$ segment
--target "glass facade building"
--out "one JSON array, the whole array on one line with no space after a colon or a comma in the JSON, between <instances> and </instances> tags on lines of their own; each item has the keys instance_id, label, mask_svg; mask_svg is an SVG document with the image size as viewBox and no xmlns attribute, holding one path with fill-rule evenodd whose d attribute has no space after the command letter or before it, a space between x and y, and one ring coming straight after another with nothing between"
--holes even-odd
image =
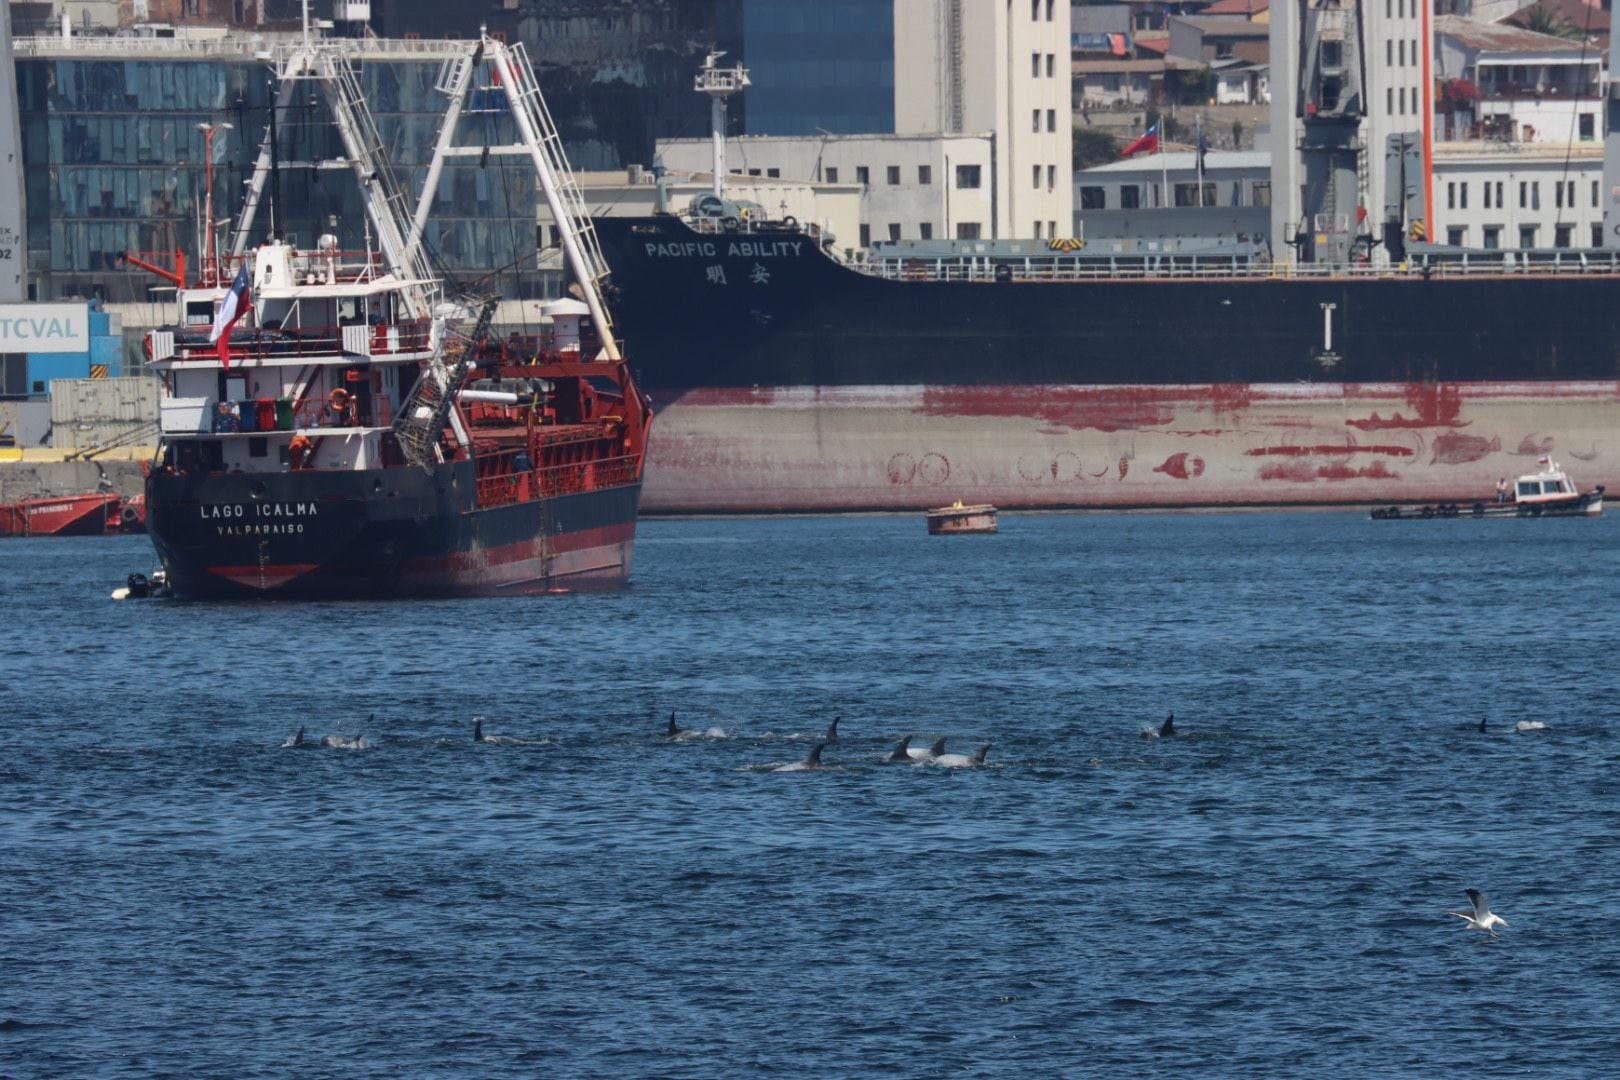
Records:
<instances>
[{"instance_id":1,"label":"glass facade building","mask_svg":"<svg viewBox=\"0 0 1620 1080\"><path fill-rule=\"evenodd\" d=\"M121 303L146 298L157 279L119 264L124 252L169 252L178 247L193 261L202 247L206 171L202 125L232 125L216 130L213 146L213 207L216 222L236 220L269 118L273 92L262 64L247 60L176 61L125 57L88 59L20 58L17 62L28 214L29 269L38 300L79 294ZM536 181L526 160L496 155L483 164L468 158L446 164L424 238L446 273L457 281L511 297L535 295L540 281L534 271ZM307 247L335 221L344 248L364 247L366 226L354 180L346 169L312 168L309 163L337 161L343 153L323 100L300 95L277 130L276 227ZM441 64L436 61L371 61L360 65L360 81L400 183L412 193L420 190L445 101L433 88ZM461 121L461 141L499 144L515 141L506 113L474 100ZM260 206L255 233L268 235L271 210L268 201ZM228 250L229 224L215 234Z\"/></svg>"},{"instance_id":2,"label":"glass facade building","mask_svg":"<svg viewBox=\"0 0 1620 1080\"><path fill-rule=\"evenodd\" d=\"M790 135L892 133L894 129L894 0L740 0L741 60L749 69L752 84L744 96L744 125L748 134L786 136Z\"/></svg>"}]
</instances>

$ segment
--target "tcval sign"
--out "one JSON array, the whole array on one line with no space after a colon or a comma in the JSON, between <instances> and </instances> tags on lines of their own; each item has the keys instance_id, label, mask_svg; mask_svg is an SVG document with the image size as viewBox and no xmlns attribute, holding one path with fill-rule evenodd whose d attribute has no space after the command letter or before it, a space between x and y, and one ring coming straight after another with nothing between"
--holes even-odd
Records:
<instances>
[{"instance_id":1,"label":"tcval sign","mask_svg":"<svg viewBox=\"0 0 1620 1080\"><path fill-rule=\"evenodd\" d=\"M0 353L88 353L90 349L88 305L83 303L0 303Z\"/></svg>"}]
</instances>

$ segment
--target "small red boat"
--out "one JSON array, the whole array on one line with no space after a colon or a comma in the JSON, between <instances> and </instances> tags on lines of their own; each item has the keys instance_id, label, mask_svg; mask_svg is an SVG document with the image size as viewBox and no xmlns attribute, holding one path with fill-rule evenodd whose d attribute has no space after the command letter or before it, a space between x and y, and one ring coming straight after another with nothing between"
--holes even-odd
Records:
<instances>
[{"instance_id":1,"label":"small red boat","mask_svg":"<svg viewBox=\"0 0 1620 1080\"><path fill-rule=\"evenodd\" d=\"M112 492L95 492L86 494L28 499L0 505L0 535L23 536L64 535L101 535L118 529L121 518L121 498Z\"/></svg>"}]
</instances>

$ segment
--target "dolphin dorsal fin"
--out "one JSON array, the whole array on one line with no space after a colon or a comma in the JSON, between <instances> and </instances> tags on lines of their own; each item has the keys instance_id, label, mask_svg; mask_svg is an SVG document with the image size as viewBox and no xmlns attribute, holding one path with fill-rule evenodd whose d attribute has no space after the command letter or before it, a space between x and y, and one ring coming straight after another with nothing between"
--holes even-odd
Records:
<instances>
[{"instance_id":1,"label":"dolphin dorsal fin","mask_svg":"<svg viewBox=\"0 0 1620 1080\"><path fill-rule=\"evenodd\" d=\"M908 760L909 756L907 752L912 736L908 735L901 739L895 748L888 757L888 761L901 761Z\"/></svg>"},{"instance_id":2,"label":"dolphin dorsal fin","mask_svg":"<svg viewBox=\"0 0 1620 1080\"><path fill-rule=\"evenodd\" d=\"M678 727L676 721L676 713L672 710L668 719L667 734L672 736L678 733Z\"/></svg>"},{"instance_id":3,"label":"dolphin dorsal fin","mask_svg":"<svg viewBox=\"0 0 1620 1080\"><path fill-rule=\"evenodd\" d=\"M480 742L484 741L484 736L482 730L481 716L475 719L475 727L473 736L474 742Z\"/></svg>"},{"instance_id":4,"label":"dolphin dorsal fin","mask_svg":"<svg viewBox=\"0 0 1620 1080\"><path fill-rule=\"evenodd\" d=\"M1171 712L1161 727L1160 732L1160 736L1172 736L1176 734L1174 726L1174 714Z\"/></svg>"},{"instance_id":5,"label":"dolphin dorsal fin","mask_svg":"<svg viewBox=\"0 0 1620 1080\"><path fill-rule=\"evenodd\" d=\"M813 746L805 760L805 764L818 767L821 763L821 755L824 747L824 743L818 743Z\"/></svg>"},{"instance_id":6,"label":"dolphin dorsal fin","mask_svg":"<svg viewBox=\"0 0 1620 1080\"><path fill-rule=\"evenodd\" d=\"M930 755L935 757L943 755L945 751L946 737L941 737L930 747Z\"/></svg>"},{"instance_id":7,"label":"dolphin dorsal fin","mask_svg":"<svg viewBox=\"0 0 1620 1080\"><path fill-rule=\"evenodd\" d=\"M985 760L986 755L992 744L987 742L980 747L973 759L977 764L983 764Z\"/></svg>"},{"instance_id":8,"label":"dolphin dorsal fin","mask_svg":"<svg viewBox=\"0 0 1620 1080\"><path fill-rule=\"evenodd\" d=\"M828 740L836 740L838 737L837 728L842 716L835 718L830 724L825 737Z\"/></svg>"},{"instance_id":9,"label":"dolphin dorsal fin","mask_svg":"<svg viewBox=\"0 0 1620 1080\"><path fill-rule=\"evenodd\" d=\"M1487 733L1487 720L1483 718L1479 721L1478 729L1479 733Z\"/></svg>"}]
</instances>

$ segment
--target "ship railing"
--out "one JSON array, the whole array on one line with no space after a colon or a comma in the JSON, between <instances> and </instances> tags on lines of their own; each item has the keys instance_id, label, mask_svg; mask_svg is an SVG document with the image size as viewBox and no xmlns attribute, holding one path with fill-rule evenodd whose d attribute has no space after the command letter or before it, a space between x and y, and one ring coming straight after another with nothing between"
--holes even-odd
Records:
<instances>
[{"instance_id":1,"label":"ship railing","mask_svg":"<svg viewBox=\"0 0 1620 1080\"><path fill-rule=\"evenodd\" d=\"M268 327L232 330L228 354L235 365L254 358L292 362L319 359L424 354L432 352L432 328L430 320L414 320L400 323L352 324L347 326L282 329ZM208 343L210 328L199 324L174 333L173 359L184 361L217 360L217 346Z\"/></svg>"},{"instance_id":2,"label":"ship railing","mask_svg":"<svg viewBox=\"0 0 1620 1080\"><path fill-rule=\"evenodd\" d=\"M390 271L381 252L356 250L326 251L295 249L292 262L301 280L285 283L292 286L366 284L380 279ZM187 286L229 288L240 268L246 264L251 274L255 254L251 252L242 255L218 254L211 263L206 259L201 262L196 280ZM176 263L176 251L132 251L126 253L142 262L128 262L131 270L147 270L141 263L166 269L167 265ZM176 265L182 272L184 263Z\"/></svg>"},{"instance_id":3,"label":"ship railing","mask_svg":"<svg viewBox=\"0 0 1620 1080\"><path fill-rule=\"evenodd\" d=\"M774 234L786 231L798 232L817 239L821 233L821 227L813 222L794 222L790 224L780 220L760 218L727 218L689 217L683 219L692 230L699 233L726 236Z\"/></svg>"},{"instance_id":4,"label":"ship railing","mask_svg":"<svg viewBox=\"0 0 1620 1080\"><path fill-rule=\"evenodd\" d=\"M362 427L386 427L392 423L394 412L393 403L382 394L360 395L354 394L348 410L339 410L326 398L314 397L298 400L287 398L245 398L230 402L236 422L232 434L261 435L298 430ZM170 422L166 413L164 431L168 434L193 433L223 434L215 420L215 402L204 399L195 422L190 422L191 411L180 417L178 424Z\"/></svg>"},{"instance_id":5,"label":"ship railing","mask_svg":"<svg viewBox=\"0 0 1620 1080\"><path fill-rule=\"evenodd\" d=\"M638 459L633 455L595 461L569 464L538 469L513 471L479 478L476 483L476 500L480 507L500 506L533 497L547 498L621 486L633 482L637 475ZM516 458L515 450L507 456Z\"/></svg>"},{"instance_id":6,"label":"ship railing","mask_svg":"<svg viewBox=\"0 0 1620 1080\"><path fill-rule=\"evenodd\" d=\"M1429 261L1412 259L1402 264L1378 266L1363 263L1341 264L1298 264L1266 260L1220 262L1167 257L1145 264L1138 260L1029 264L923 260L877 261L856 268L862 272L889 280L953 282L1038 281L1289 278L1298 279L1358 277L1374 278L1499 276L1505 274L1525 275L1620 274L1620 251L1563 249L1556 251L1509 251L1460 253Z\"/></svg>"}]
</instances>

